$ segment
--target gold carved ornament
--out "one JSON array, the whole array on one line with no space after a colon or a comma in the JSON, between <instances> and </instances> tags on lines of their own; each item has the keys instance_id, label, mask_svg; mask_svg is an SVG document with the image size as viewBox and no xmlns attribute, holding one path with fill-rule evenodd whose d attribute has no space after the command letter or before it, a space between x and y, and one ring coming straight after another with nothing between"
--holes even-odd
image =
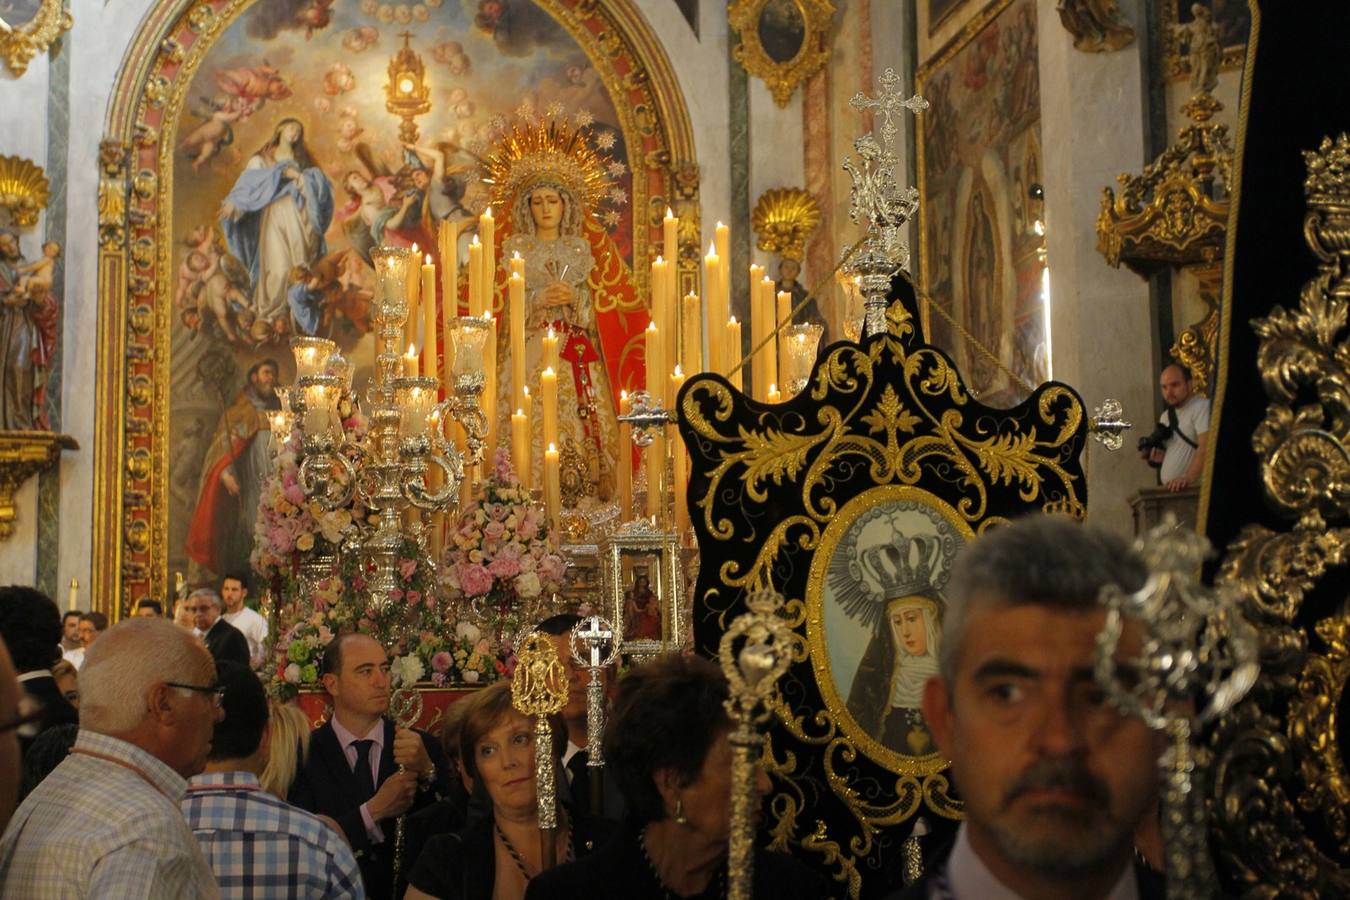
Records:
<instances>
[{"instance_id":1,"label":"gold carved ornament","mask_svg":"<svg viewBox=\"0 0 1350 900\"><path fill-rule=\"evenodd\" d=\"M1194 373L1197 389L1205 393L1213 382L1220 291L1233 153L1226 125L1209 121L1223 106L1209 94L1202 92L1192 97L1182 109L1192 122L1178 130L1178 139L1139 175L1118 175L1121 191L1118 197L1110 187L1104 188L1100 215L1097 220L1098 249L1113 268L1123 264L1144 278L1170 266L1191 269L1199 280L1201 297L1207 309L1204 317L1181 332L1170 353Z\"/></svg>"},{"instance_id":2,"label":"gold carved ornament","mask_svg":"<svg viewBox=\"0 0 1350 900\"><path fill-rule=\"evenodd\" d=\"M897 300L886 312L886 330L862 343L837 343L818 361L804 390L789 402L770 406L751 401L719 375L691 378L680 397L681 432L694 460L690 491L701 564L693 611L697 646L707 653L756 592L771 590L783 595L782 620L796 634L789 669L766 703L776 720L767 737L763 761L775 784L767 824L773 849L797 848L831 874L849 896L860 896L865 878L881 877L882 831L913 819L925 807L942 817L960 817L940 755L909 757L883 750L859 728L834 688L822 632L821 575L814 564L854 506L876 502L920 502L950 523L963 539L1020 512L1035 510L1084 515L1084 478L1078 460L1088 427L1081 400L1066 385L1045 384L1014 410L993 410L972 399L947 354L920 341L913 315Z\"/></svg>"},{"instance_id":3,"label":"gold carved ornament","mask_svg":"<svg viewBox=\"0 0 1350 900\"><path fill-rule=\"evenodd\" d=\"M1250 524L1231 545L1217 577L1241 592L1247 617L1258 624L1262 638L1262 673L1249 698L1221 720L1208 741L1214 757L1211 821L1222 860L1247 897L1350 895L1350 834L1346 758L1337 719L1347 688L1350 611L1344 604L1344 573L1335 571L1350 564L1350 528L1329 523L1344 522L1350 509L1350 344L1343 332L1350 315L1350 230L1342 212L1350 205L1350 138L1324 139L1316 152L1305 152L1307 212L1303 234L1318 263L1317 274L1304 285L1296 308L1277 307L1252 324L1260 340L1257 362L1270 406L1252 438L1267 501L1288 524L1283 530ZM1321 646L1311 651L1306 622ZM1340 606L1327 616L1327 594Z\"/></svg>"},{"instance_id":4,"label":"gold carved ornament","mask_svg":"<svg viewBox=\"0 0 1350 900\"><path fill-rule=\"evenodd\" d=\"M20 77L25 73L29 62L36 54L47 51L54 42L73 25L73 16L65 4L65 0L39 0L39 4L31 19L26 22L6 22L0 18L0 53L14 77Z\"/></svg>"},{"instance_id":5,"label":"gold carved ornament","mask_svg":"<svg viewBox=\"0 0 1350 900\"><path fill-rule=\"evenodd\" d=\"M751 75L759 78L767 84L776 104L784 108L798 86L822 68L830 58L829 38L832 21L836 9L832 0L733 0L728 7L729 26L739 39L732 52L734 59Z\"/></svg>"},{"instance_id":6,"label":"gold carved ornament","mask_svg":"<svg viewBox=\"0 0 1350 900\"><path fill-rule=\"evenodd\" d=\"M2 431L0 435L0 540L6 540L13 536L18 513L14 497L24 482L33 475L55 466L63 449L76 450L79 445L72 436L42 431Z\"/></svg>"},{"instance_id":7,"label":"gold carved ornament","mask_svg":"<svg viewBox=\"0 0 1350 900\"><path fill-rule=\"evenodd\" d=\"M30 227L36 224L39 214L46 207L50 194L50 185L43 169L30 160L15 156L0 156L0 207L8 210L12 224L21 227Z\"/></svg>"},{"instance_id":8,"label":"gold carved ornament","mask_svg":"<svg viewBox=\"0 0 1350 900\"><path fill-rule=\"evenodd\" d=\"M767 191L759 198L752 213L752 226L757 238L757 248L769 253L781 254L784 258L802 261L806 241L819 224L821 217L819 204L808 191L798 188L779 188Z\"/></svg>"}]
</instances>

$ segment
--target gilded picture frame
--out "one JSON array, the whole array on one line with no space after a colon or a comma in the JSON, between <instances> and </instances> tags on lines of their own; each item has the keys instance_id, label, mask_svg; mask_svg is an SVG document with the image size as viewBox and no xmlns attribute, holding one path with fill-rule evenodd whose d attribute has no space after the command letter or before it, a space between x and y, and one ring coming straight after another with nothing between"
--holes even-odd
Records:
<instances>
[{"instance_id":1,"label":"gilded picture frame","mask_svg":"<svg viewBox=\"0 0 1350 900\"><path fill-rule=\"evenodd\" d=\"M679 625L682 602L680 598L684 578L678 543L674 535L647 528L629 527L607 537L601 547L605 603L619 636L619 653L645 659L660 653L680 649Z\"/></svg>"},{"instance_id":2,"label":"gilded picture frame","mask_svg":"<svg viewBox=\"0 0 1350 900\"><path fill-rule=\"evenodd\" d=\"M729 26L739 39L733 50L733 58L751 75L759 78L767 84L777 106L785 107L798 86L823 67L830 57L829 38L835 7L832 0L733 0L728 9Z\"/></svg>"},{"instance_id":3,"label":"gilded picture frame","mask_svg":"<svg viewBox=\"0 0 1350 900\"><path fill-rule=\"evenodd\" d=\"M73 25L73 17L64 0L18 0L14 5L26 18L21 21L5 21L0 30L0 55L13 75L18 78L24 74L31 59L39 53L47 52L53 43Z\"/></svg>"},{"instance_id":4,"label":"gilded picture frame","mask_svg":"<svg viewBox=\"0 0 1350 900\"><path fill-rule=\"evenodd\" d=\"M913 691L905 704L885 701L873 728L861 721L868 714L856 707L870 703L862 681L864 673L877 674L889 689L910 659L935 671L945 605L943 593L956 552L974 537L974 531L950 505L929 491L906 485L883 485L864 491L843 505L823 534L811 565L805 596L807 641L817 681L828 709L836 712L842 733L867 755L897 774L921 777L934 775L948 766L929 736ZM889 671L874 673L873 649L893 630L896 638L895 661ZM867 543L889 533L904 542L907 536L917 538L903 556L875 553L882 545ZM909 613L921 625L914 639L919 645L906 654L901 621ZM855 661L847 651L861 639L867 647ZM898 721L903 747L887 739ZM840 637L850 621L863 620L861 626ZM856 590L839 589L840 583L856 583ZM926 676L908 679L918 686ZM850 689L840 689L847 677ZM888 539L886 550L896 545Z\"/></svg>"}]
</instances>

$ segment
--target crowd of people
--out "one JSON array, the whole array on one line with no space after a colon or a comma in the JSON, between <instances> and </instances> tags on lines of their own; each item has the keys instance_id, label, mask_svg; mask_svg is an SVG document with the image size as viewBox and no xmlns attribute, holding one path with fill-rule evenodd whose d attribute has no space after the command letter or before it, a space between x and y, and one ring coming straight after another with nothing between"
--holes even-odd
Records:
<instances>
[{"instance_id":1,"label":"crowd of people","mask_svg":"<svg viewBox=\"0 0 1350 900\"><path fill-rule=\"evenodd\" d=\"M342 633L327 646L320 667L331 710L315 728L298 706L269 699L248 648L253 634L226 621L232 603L246 596L246 581L235 591L194 591L184 603L193 622L177 624L152 607L92 635L72 648L70 617L31 587L0 589L0 898L95 897L390 897L498 900L502 898L713 898L727 895L732 776L728 684L717 665L696 655L669 654L608 677L603 767L587 758L586 672L561 653L570 678L567 705L547 729L557 775L558 827L541 830L535 771L536 722L516 711L508 680L474 691L447 707L438 735L400 727L390 718L391 680L388 650L368 634ZM966 816L951 848L932 855L923 878L903 889L900 870L892 874L897 898L1126 898L1160 896L1158 875L1135 854L1155 857L1158 737L1111 706L1092 678L1094 640L1106 616L1096 597L1108 582L1133 590L1144 582L1144 567L1119 540L1067 520L1039 516L989 531L965 549L953 575L938 672L925 686L922 711L964 801ZM777 900L846 896L848 889L800 856L755 849L753 897ZM565 651L578 616L561 613L537 625ZM65 690L56 676L63 657L81 651L76 684ZM765 798L774 786L761 769L754 787Z\"/></svg>"}]
</instances>

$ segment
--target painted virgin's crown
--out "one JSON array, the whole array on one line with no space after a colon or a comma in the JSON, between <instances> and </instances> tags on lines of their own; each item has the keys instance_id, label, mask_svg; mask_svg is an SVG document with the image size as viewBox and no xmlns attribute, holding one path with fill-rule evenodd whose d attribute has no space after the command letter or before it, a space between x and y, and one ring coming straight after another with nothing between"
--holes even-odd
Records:
<instances>
[{"instance_id":1,"label":"painted virgin's crown","mask_svg":"<svg viewBox=\"0 0 1350 900\"><path fill-rule=\"evenodd\" d=\"M880 592L879 600L883 601L931 590L933 578L940 562L941 542L936 535L917 535L909 537L901 535L896 543L875 545L861 553L861 565L868 579Z\"/></svg>"}]
</instances>

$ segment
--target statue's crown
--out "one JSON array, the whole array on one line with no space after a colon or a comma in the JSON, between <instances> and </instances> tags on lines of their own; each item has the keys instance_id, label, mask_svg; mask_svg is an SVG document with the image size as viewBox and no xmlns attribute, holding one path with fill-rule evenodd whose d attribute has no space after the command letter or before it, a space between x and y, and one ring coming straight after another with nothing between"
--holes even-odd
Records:
<instances>
[{"instance_id":1,"label":"statue's crown","mask_svg":"<svg viewBox=\"0 0 1350 900\"><path fill-rule=\"evenodd\" d=\"M941 544L937 535L917 535L909 537L902 535L897 543L875 545L861 553L861 566L871 582L880 589L880 601L930 591L940 558Z\"/></svg>"}]
</instances>

